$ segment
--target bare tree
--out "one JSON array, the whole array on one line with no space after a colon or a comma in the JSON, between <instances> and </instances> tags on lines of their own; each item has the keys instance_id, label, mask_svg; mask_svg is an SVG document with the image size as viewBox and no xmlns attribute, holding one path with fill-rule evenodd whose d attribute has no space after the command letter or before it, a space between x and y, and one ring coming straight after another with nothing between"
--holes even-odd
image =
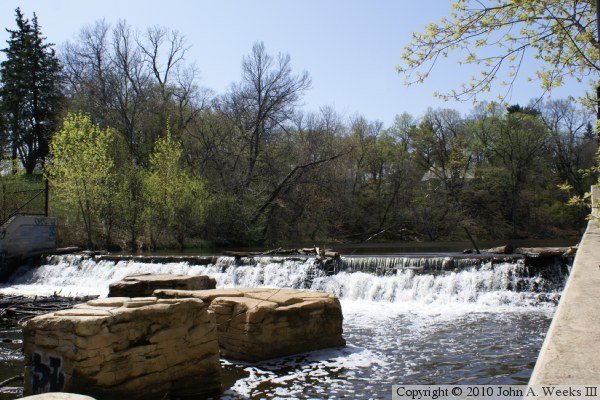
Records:
<instances>
[{"instance_id":1,"label":"bare tree","mask_svg":"<svg viewBox=\"0 0 600 400\"><path fill-rule=\"evenodd\" d=\"M207 92L199 88L197 69L192 65L184 65L188 48L184 37L176 31L156 26L149 28L142 34L122 20L112 28L102 19L91 26L83 28L76 42L64 45L63 59L72 107L92 114L94 120L105 126L112 126L122 132L134 158L144 164L156 138L164 133L168 118L172 120L171 126L174 136L180 137L200 110L206 107Z\"/></svg>"},{"instance_id":2,"label":"bare tree","mask_svg":"<svg viewBox=\"0 0 600 400\"><path fill-rule=\"evenodd\" d=\"M292 72L290 55L281 53L274 57L267 53L264 44L262 42L254 44L250 54L244 57L242 63L242 81L231 86L230 93L223 97L220 108L234 123L246 149L246 178L243 186L247 188L255 178L257 163L265 149L265 145L274 138L279 131L286 129L286 125L292 118L304 92L310 87L311 81L307 72L296 74Z\"/></svg>"},{"instance_id":3,"label":"bare tree","mask_svg":"<svg viewBox=\"0 0 600 400\"><path fill-rule=\"evenodd\" d=\"M111 95L111 82L112 68L109 56L109 44L110 26L103 20L99 20L94 25L86 26L79 32L76 43L67 42L60 53L64 73L64 77L67 84L66 90L71 101L71 107L75 101L79 108L91 114L94 120L104 124L107 117Z\"/></svg>"}]
</instances>

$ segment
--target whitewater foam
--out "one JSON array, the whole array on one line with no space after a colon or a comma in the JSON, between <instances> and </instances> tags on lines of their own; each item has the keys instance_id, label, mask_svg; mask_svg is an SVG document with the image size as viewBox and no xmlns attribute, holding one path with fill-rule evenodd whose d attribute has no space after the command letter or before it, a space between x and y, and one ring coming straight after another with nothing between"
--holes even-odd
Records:
<instances>
[{"instance_id":1,"label":"whitewater foam","mask_svg":"<svg viewBox=\"0 0 600 400\"><path fill-rule=\"evenodd\" d=\"M73 255L50 257L47 264L34 268L21 268L9 283L0 288L1 293L9 294L78 296L89 295L107 296L109 284L130 275L145 273L162 273L192 275L208 275L216 278L218 288L247 287L281 287L322 291L333 294L345 301L374 302L392 303L398 305L406 311L417 310L428 312L442 308L471 310L478 309L535 307L547 303L555 304L561 295L558 290L543 291L539 288L550 287L540 276L526 277L519 273L523 266L518 263L495 263L484 262L469 268L438 273L418 273L411 269L401 269L404 261L398 260L395 265L386 260L384 266L389 269L396 268L394 274L377 274L358 271L329 274L318 266L314 258L294 259L279 257L261 257L241 260L230 257L221 257L212 265L190 265L186 262L164 263L146 263L133 260L115 262L104 260L96 262L93 258ZM355 259L354 268L358 265Z\"/></svg>"},{"instance_id":2,"label":"whitewater foam","mask_svg":"<svg viewBox=\"0 0 600 400\"><path fill-rule=\"evenodd\" d=\"M418 273L416 268L402 268L423 262L405 263L400 259L393 261L382 259L382 268L377 267L379 260L363 260L363 266L370 273L361 270L360 259L338 274L330 274L311 259L290 259L274 257L243 259L224 257L209 265L190 265L186 262L164 263L145 263L137 261L96 261L92 258L77 256L56 256L40 267L20 270L11 281L0 289L0 293L43 295L107 295L109 284L128 275L143 273L165 273L214 276L219 287L286 287L325 291L340 296L344 319L344 336L349 344L345 347L323 350L259 363L252 365L223 360L224 376L231 375L222 399L255 398L389 398L391 384L490 384L494 383L515 384L526 383L561 290L538 276L524 276L520 263L477 262L460 268L438 269L433 273Z\"/></svg>"}]
</instances>

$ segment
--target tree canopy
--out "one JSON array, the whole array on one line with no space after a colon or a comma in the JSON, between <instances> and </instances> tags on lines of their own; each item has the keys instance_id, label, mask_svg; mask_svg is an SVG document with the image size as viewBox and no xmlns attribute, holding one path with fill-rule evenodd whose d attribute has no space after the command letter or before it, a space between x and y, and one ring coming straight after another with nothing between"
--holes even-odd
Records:
<instances>
[{"instance_id":1,"label":"tree canopy","mask_svg":"<svg viewBox=\"0 0 600 400\"><path fill-rule=\"evenodd\" d=\"M180 144L173 140L168 126L166 136L157 139L153 152L150 156L150 167L144 179L145 197L148 206L145 211L149 230L153 240L163 231L173 234L181 249L183 249L185 237L204 222L205 212L208 197L203 180L191 177L180 165L181 151Z\"/></svg>"},{"instance_id":2,"label":"tree canopy","mask_svg":"<svg viewBox=\"0 0 600 400\"><path fill-rule=\"evenodd\" d=\"M506 86L505 94L509 93L517 75L524 63L539 60L541 65L529 79L539 80L543 89L548 91L563 84L565 77L569 76L581 81L587 77L596 78L600 70L596 24L595 4L593 0L456 0L452 5L450 16L428 25L423 32L413 34L412 40L404 49L402 59L405 65L397 67L398 71L406 74L406 83L423 82L434 68L452 53L457 53L462 59L458 62L479 66L481 73L473 76L458 88L446 93L436 93L440 98L476 99L478 94L489 92L494 81Z\"/></svg>"},{"instance_id":3,"label":"tree canopy","mask_svg":"<svg viewBox=\"0 0 600 400\"><path fill-rule=\"evenodd\" d=\"M309 241L315 244L337 241L400 240L464 240L464 226L479 239L564 237L578 234L587 212L566 206L567 194L555 188L567 185L573 195L582 196L596 178L593 162L598 146L590 112L571 99L508 106L502 103L479 103L467 116L450 109L429 109L419 118L400 112L391 128L358 114L345 117L328 105L314 112L304 111L302 101L312 82L307 72L297 71L288 53L270 54L264 44L258 41L241 60L240 78L221 94L201 87L194 66L186 63L187 43L178 32L160 26L140 31L122 21L113 26L101 21L82 29L79 36L60 48L62 96L61 128L51 130L50 154L44 165L51 189L50 213L59 217L58 233L61 244L133 249L196 246L206 243L218 245L270 245ZM13 116L29 115L29 99L15 108L1 108L0 127L4 127L0 145L12 152L13 136ZM16 68L18 80L2 86L3 97L10 98L9 87L26 87L28 74ZM492 25L500 12L509 13L507 5L489 21L488 43L496 34ZM14 198L2 184L8 180L0 174L0 199ZM5 173L14 165L26 164L4 157ZM525 10L530 8L529 3L516 1L506 4ZM9 177L18 184L32 176L28 173ZM465 32L453 32L457 40L466 38ZM469 2L459 1L456 14ZM42 155L32 158L39 166Z\"/></svg>"}]
</instances>

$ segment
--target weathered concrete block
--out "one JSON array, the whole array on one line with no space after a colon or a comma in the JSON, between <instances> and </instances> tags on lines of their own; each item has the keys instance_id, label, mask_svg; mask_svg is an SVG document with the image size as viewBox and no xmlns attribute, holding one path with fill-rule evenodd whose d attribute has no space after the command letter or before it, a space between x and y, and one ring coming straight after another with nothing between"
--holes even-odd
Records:
<instances>
[{"instance_id":1,"label":"weathered concrete block","mask_svg":"<svg viewBox=\"0 0 600 400\"><path fill-rule=\"evenodd\" d=\"M140 274L125 277L123 280L111 283L109 286L109 292L108 297L138 297L151 296L154 290L159 289L203 290L206 289L214 289L216 286L216 279L206 276L195 276L168 274Z\"/></svg>"},{"instance_id":2,"label":"weathered concrete block","mask_svg":"<svg viewBox=\"0 0 600 400\"><path fill-rule=\"evenodd\" d=\"M191 297L203 300L209 305L209 309L215 314L218 328L218 338L222 356L248 361L257 361L330 347L342 346L346 343L342 336L342 327L343 317L340 303L337 297L324 293L290 289L237 288L227 289L194 291L174 290L158 290L153 294L160 298L182 298Z\"/></svg>"},{"instance_id":3,"label":"weathered concrete block","mask_svg":"<svg viewBox=\"0 0 600 400\"><path fill-rule=\"evenodd\" d=\"M218 394L221 390L219 351L215 315L208 311L207 305L198 299L159 299L149 297L145 298L111 298L95 300L64 310L36 317L26 322L23 328L25 361L25 394L34 394L51 391L62 391L85 394L101 399L125 398L130 399L162 399L167 395L173 398L195 398Z\"/></svg>"}]
</instances>

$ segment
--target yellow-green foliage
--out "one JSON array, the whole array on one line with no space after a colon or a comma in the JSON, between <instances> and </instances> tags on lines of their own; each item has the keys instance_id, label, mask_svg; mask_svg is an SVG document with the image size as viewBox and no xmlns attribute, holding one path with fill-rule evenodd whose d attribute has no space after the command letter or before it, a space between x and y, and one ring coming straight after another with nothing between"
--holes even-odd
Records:
<instances>
[{"instance_id":1,"label":"yellow-green foliage","mask_svg":"<svg viewBox=\"0 0 600 400\"><path fill-rule=\"evenodd\" d=\"M573 186L567 183L556 185L559 189L565 192L569 195L568 206L574 206L584 208L588 208L592 207L592 209L599 206L590 204L592 200L591 192L586 192L582 195L576 195L572 194L573 190L574 190ZM598 177L595 185L600 185L600 146L597 150L595 160L596 160L595 165L588 169L578 171L584 176L589 176L595 173ZM594 218L598 219L598 215L594 215L592 212L588 217L588 219Z\"/></svg>"},{"instance_id":2,"label":"yellow-green foliage","mask_svg":"<svg viewBox=\"0 0 600 400\"><path fill-rule=\"evenodd\" d=\"M595 8L593 0L491 0L482 2L477 0L455 0L452 4L452 11L449 16L427 26L424 32L413 34L412 41L404 49L402 56L405 67L397 66L398 71L407 73L407 83L420 82L427 78L433 67L454 52L462 59L458 62L478 66L480 73L471 77L470 81L449 93L436 93L440 98L472 98L483 92L489 92L494 81L506 86L505 95L509 94L521 67L531 58L541 61L539 68L528 78L539 81L545 91L563 85L566 75L581 81L597 71L598 53L595 28Z\"/></svg>"},{"instance_id":3,"label":"yellow-green foliage","mask_svg":"<svg viewBox=\"0 0 600 400\"><path fill-rule=\"evenodd\" d=\"M84 221L88 237L88 244L92 245L92 229L106 203L110 198L115 179L114 168L114 161L110 155L111 145L116 134L111 128L103 129L93 123L88 115L78 114L67 114L63 122L62 128L54 135L50 144L51 161L45 167L45 175L59 199L72 206L78 208Z\"/></svg>"},{"instance_id":4,"label":"yellow-green foliage","mask_svg":"<svg viewBox=\"0 0 600 400\"><path fill-rule=\"evenodd\" d=\"M183 241L187 235L202 226L204 220L208 195L202 180L192 177L182 169L179 163L181 155L181 147L171 136L168 128L167 135L157 140L153 152L150 157L150 167L144 181L144 190L147 203L145 214L149 229L155 240L157 234L166 232L174 234L179 244L183 247Z\"/></svg>"}]
</instances>

